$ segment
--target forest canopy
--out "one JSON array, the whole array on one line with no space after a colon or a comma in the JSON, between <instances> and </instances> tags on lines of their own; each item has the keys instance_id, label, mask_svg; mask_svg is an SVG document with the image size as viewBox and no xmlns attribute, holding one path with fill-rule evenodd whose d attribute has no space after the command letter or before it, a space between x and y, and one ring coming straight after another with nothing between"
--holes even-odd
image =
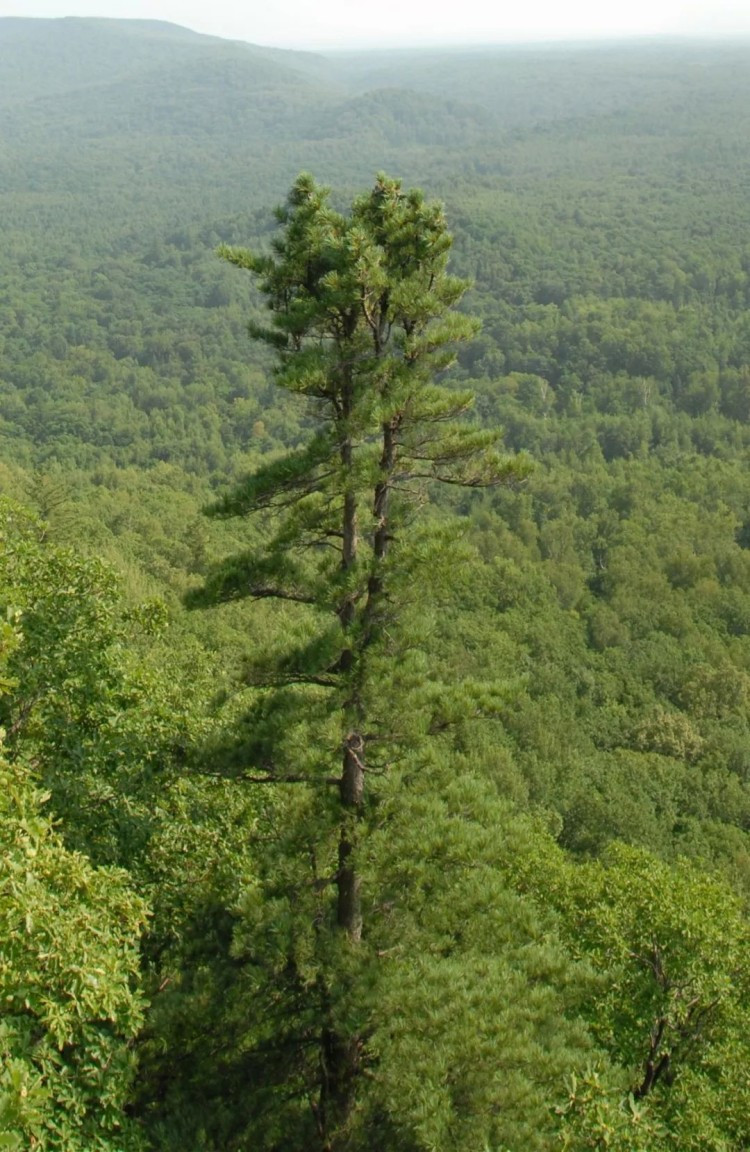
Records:
<instances>
[{"instance_id":1,"label":"forest canopy","mask_svg":"<svg viewBox=\"0 0 750 1152\"><path fill-rule=\"evenodd\" d=\"M153 22L0 20L0 270L0 778L0 1146L109 1152L448 1152L456 1147L504 1152L742 1152L748 1145L750 814L750 210L747 194L749 46L681 43L317 56L224 42Z\"/></svg>"}]
</instances>

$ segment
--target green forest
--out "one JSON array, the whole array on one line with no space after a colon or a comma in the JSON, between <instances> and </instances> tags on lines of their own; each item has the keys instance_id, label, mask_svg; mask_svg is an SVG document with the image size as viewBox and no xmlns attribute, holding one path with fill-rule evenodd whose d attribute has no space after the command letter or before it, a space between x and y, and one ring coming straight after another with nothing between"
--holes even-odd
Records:
<instances>
[{"instance_id":1,"label":"green forest","mask_svg":"<svg viewBox=\"0 0 750 1152\"><path fill-rule=\"evenodd\" d=\"M648 42L315 55L224 41L154 21L1 19L0 47L0 1149L66 1152L744 1152L750 1149L750 119L750 43Z\"/></svg>"}]
</instances>

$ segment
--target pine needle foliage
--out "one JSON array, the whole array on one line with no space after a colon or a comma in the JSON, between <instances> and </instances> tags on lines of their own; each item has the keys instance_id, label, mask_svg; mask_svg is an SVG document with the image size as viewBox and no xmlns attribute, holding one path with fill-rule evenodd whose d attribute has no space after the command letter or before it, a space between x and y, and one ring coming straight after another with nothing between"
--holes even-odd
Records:
<instances>
[{"instance_id":1,"label":"pine needle foliage","mask_svg":"<svg viewBox=\"0 0 750 1152\"><path fill-rule=\"evenodd\" d=\"M318 426L308 445L262 467L211 508L214 517L260 514L266 547L231 559L212 574L192 602L197 605L246 598L289 602L299 606L299 631L277 663L252 676L261 701L250 722L248 780L314 786L313 798L289 807L307 826L291 857L305 855L311 867L302 934L290 929L283 969L291 997L299 996L300 982L316 989L316 1068L306 1086L318 1139L324 1149L349 1148L366 1060L367 1025L353 1006L365 956L361 868L358 862L369 814L393 763L410 754L429 733L430 717L409 717L408 695L430 674L420 653L422 628L404 577L418 571L426 602L431 597L429 568L445 569L445 534L437 531L429 548L423 533L430 487L441 483L474 488L521 481L526 462L502 455L496 430L481 430L470 418L473 394L437 380L454 362L457 346L475 336L479 323L455 310L469 284L447 272L451 242L442 205L384 175L343 214L330 207L329 190L302 173L277 214L279 230L267 255L223 246L221 256L254 275L271 314L269 325L251 325L250 334L276 350L276 384L307 399ZM289 857L275 874L283 906L289 915ZM461 564L461 551L448 543L448 566ZM310 1044L309 1021L299 1044Z\"/></svg>"}]
</instances>

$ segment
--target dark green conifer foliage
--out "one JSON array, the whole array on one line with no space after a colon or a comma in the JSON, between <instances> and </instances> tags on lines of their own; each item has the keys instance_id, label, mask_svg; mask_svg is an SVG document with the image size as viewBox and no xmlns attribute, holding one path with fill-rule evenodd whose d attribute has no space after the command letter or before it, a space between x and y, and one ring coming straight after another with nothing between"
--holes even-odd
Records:
<instances>
[{"instance_id":1,"label":"dark green conifer foliage","mask_svg":"<svg viewBox=\"0 0 750 1152\"><path fill-rule=\"evenodd\" d=\"M315 890L335 892L334 905L309 912L316 923L316 948L326 958L316 974L320 1029L317 1095L311 1104L323 1148L347 1148L363 1058L363 1034L348 1001L365 928L358 854L368 808L376 794L375 782L384 775L415 722L407 716L395 718L382 662L400 659L393 640L402 625L406 557L427 546L414 520L432 482L484 487L523 476L524 463L502 458L496 450L497 435L461 420L472 405L472 394L436 384L435 376L453 363L456 345L473 337L478 323L454 311L468 284L446 272L451 241L442 207L381 174L371 192L356 199L348 216L331 209L327 192L305 173L298 178L278 216L281 229L268 256L223 247L223 257L258 276L273 319L270 328L251 326L251 334L278 349L277 383L311 402L319 427L308 446L260 469L212 510L221 517L270 511L267 546L261 553L235 558L213 575L197 600L210 601L248 597L308 605L301 644L258 678L270 688L255 719L255 756L264 766L254 779L336 787L339 801L323 800L318 833L307 835ZM420 642L412 633L407 648Z\"/></svg>"}]
</instances>

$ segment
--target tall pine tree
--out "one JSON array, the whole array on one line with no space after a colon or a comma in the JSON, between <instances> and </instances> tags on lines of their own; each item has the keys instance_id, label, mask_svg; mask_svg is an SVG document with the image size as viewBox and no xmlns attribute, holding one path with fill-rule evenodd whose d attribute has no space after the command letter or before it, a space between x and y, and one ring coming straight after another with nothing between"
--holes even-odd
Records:
<instances>
[{"instance_id":1,"label":"tall pine tree","mask_svg":"<svg viewBox=\"0 0 750 1152\"><path fill-rule=\"evenodd\" d=\"M265 515L266 547L228 561L210 580L196 600L210 602L247 597L302 605L304 640L257 676L265 691L254 719L248 779L307 785L323 798L306 840L317 904L309 909L318 961L314 978L319 1007L317 1085L311 1105L323 1149L348 1148L363 1059L363 1025L352 1008L364 934L362 880L358 859L368 808L377 800L378 784L413 735L428 726L419 717L394 716L393 697L385 687L384 662L400 659L396 645L415 553L424 548L418 518L434 483L477 487L518 480L526 466L497 454L497 433L480 430L465 417L473 402L471 393L435 381L453 362L456 345L473 337L478 323L454 310L469 285L446 271L451 240L442 207L381 174L371 192L356 199L346 216L330 207L329 193L305 173L298 178L278 216L280 228L268 256L225 247L220 253L231 263L256 275L272 316L269 328L252 326L251 335L270 344L278 354L277 384L310 402L318 427L307 446L259 469L211 511L220 516Z\"/></svg>"}]
</instances>

